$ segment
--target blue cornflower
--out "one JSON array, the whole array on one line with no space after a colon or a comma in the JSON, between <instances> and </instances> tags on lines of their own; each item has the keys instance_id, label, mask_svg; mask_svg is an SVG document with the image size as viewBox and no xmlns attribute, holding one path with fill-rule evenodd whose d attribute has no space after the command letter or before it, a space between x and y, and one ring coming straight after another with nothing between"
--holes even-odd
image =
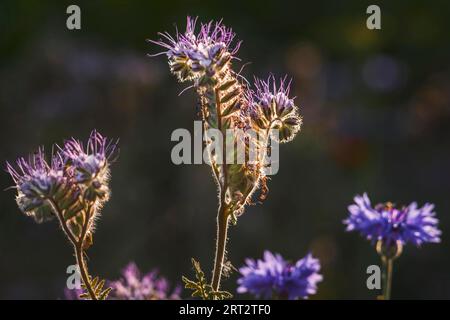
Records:
<instances>
[{"instance_id":1,"label":"blue cornflower","mask_svg":"<svg viewBox=\"0 0 450 320\"><path fill-rule=\"evenodd\" d=\"M239 270L242 276L238 281L239 286L237 290L240 293L250 293L256 296L267 299L273 297L292 300L300 298L305 299L309 296L317 292L317 283L322 280L322 276L318 273L320 269L320 263L318 259L313 258L311 254L308 255L294 264L292 264L284 260L281 255L265 251L263 260L246 259L246 266L241 267Z\"/></svg>"},{"instance_id":2,"label":"blue cornflower","mask_svg":"<svg viewBox=\"0 0 450 320\"><path fill-rule=\"evenodd\" d=\"M395 208L392 203L380 204L373 207L366 193L362 196L358 195L354 198L355 204L350 205L348 208L350 215L344 222L347 226L347 231L358 231L369 240L382 242L384 246L388 247L396 243L404 244L409 243L419 246L423 243L439 243L441 232L438 228L438 220L435 216L434 205L427 203L421 208L414 202L407 206L399 209Z\"/></svg>"}]
</instances>

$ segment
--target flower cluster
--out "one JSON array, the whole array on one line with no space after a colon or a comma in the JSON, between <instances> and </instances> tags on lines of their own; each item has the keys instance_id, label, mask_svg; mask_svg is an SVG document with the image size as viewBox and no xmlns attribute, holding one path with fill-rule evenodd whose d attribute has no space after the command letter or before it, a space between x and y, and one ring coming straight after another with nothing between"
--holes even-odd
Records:
<instances>
[{"instance_id":1,"label":"flower cluster","mask_svg":"<svg viewBox=\"0 0 450 320\"><path fill-rule=\"evenodd\" d=\"M71 205L73 200L75 203L78 196L77 191L70 188L68 179L64 174L64 164L60 157L54 157L49 164L45 159L43 149L39 148L37 152L29 156L29 159L21 158L17 159L17 169L8 162L6 168L13 179L18 193L16 199L19 208L26 214L33 217L38 223L49 219L53 216L51 205L45 201L53 197L60 198L66 195L66 199Z\"/></svg>"},{"instance_id":2,"label":"flower cluster","mask_svg":"<svg viewBox=\"0 0 450 320\"><path fill-rule=\"evenodd\" d=\"M129 263L122 272L123 277L119 280L110 282L109 285L112 289L109 297L111 299L128 300L180 300L180 289L178 286L170 293L169 283L166 278L158 276L157 271L152 271L144 275L141 274L135 263Z\"/></svg>"},{"instance_id":3,"label":"flower cluster","mask_svg":"<svg viewBox=\"0 0 450 320\"><path fill-rule=\"evenodd\" d=\"M414 202L407 206L400 208L395 208L392 203L378 204L373 208L369 198L365 192L362 196L357 195L354 199L355 203L348 207L349 213L349 217L344 222L347 226L347 231L358 231L369 240L382 242L384 246L388 247L397 243L403 244L410 243L419 246L424 243L439 243L441 232L438 228L438 220L435 216L434 208L434 204L426 204L421 208Z\"/></svg>"},{"instance_id":4,"label":"flower cluster","mask_svg":"<svg viewBox=\"0 0 450 320\"><path fill-rule=\"evenodd\" d=\"M84 236L87 240L84 246L90 246L94 219L100 208L109 196L109 160L116 150L116 145L94 130L91 135L85 148L81 142L74 139L66 141L62 148L58 147L58 151L53 154L49 163L45 159L43 149L39 149L37 153L30 156L28 161L23 158L17 159L17 169L7 162L7 170L11 175L15 183L18 194L16 200L20 209L26 214L33 217L37 222L42 222L56 215L62 224L67 225L72 234L67 236L79 239Z\"/></svg>"},{"instance_id":5,"label":"flower cluster","mask_svg":"<svg viewBox=\"0 0 450 320\"><path fill-rule=\"evenodd\" d=\"M266 299L273 297L292 300L300 298L305 299L309 296L317 292L317 283L322 280L322 276L318 273L320 270L320 262L309 254L305 257L294 264L291 264L283 259L279 254L273 254L269 251L265 251L263 260L246 259L246 266L241 267L239 270L242 276L238 281L239 286L237 290L240 293L250 293L256 296Z\"/></svg>"},{"instance_id":6,"label":"flower cluster","mask_svg":"<svg viewBox=\"0 0 450 320\"><path fill-rule=\"evenodd\" d=\"M109 197L109 161L117 146L94 130L91 134L85 148L81 142L74 139L66 141L63 147L57 147L58 151L53 154L50 161L46 161L43 149L39 149L37 153L30 155L29 159L21 158L17 159L17 168L7 162L7 170L14 180L18 194L16 199L19 207L24 213L34 218L38 223L59 214L58 219L67 222L75 236L79 236L89 210L94 214L88 218L93 219L101 206ZM92 220L87 224L89 233L92 227Z\"/></svg>"},{"instance_id":7,"label":"flower cluster","mask_svg":"<svg viewBox=\"0 0 450 320\"><path fill-rule=\"evenodd\" d=\"M283 78L278 86L273 75L266 80L255 79L255 90L251 89L246 80L232 69L232 63L240 46L241 42L234 44L235 33L220 22L201 23L199 33L195 32L197 19L188 17L186 31L173 37L167 33L160 33L162 39L158 41L150 41L166 49L159 54L167 55L171 71L181 81L193 81L200 98L201 111L205 129L214 128L220 130L224 137L226 129L235 129L235 141L246 141L246 159L249 159L249 147L252 143L259 148L257 161L248 161L244 164L230 164L221 167L217 152L208 150L214 175L226 198L227 203L233 215L242 214L245 205L251 203L251 197L258 188L262 189L262 200L267 190L265 186L265 158L270 146L269 137L282 143L292 140L300 128L302 122L293 100L289 95L289 84ZM212 139L205 130L205 138L208 147ZM221 155L227 159L234 159L235 154L230 155L223 152ZM242 129L248 134L240 136Z\"/></svg>"},{"instance_id":8,"label":"flower cluster","mask_svg":"<svg viewBox=\"0 0 450 320\"><path fill-rule=\"evenodd\" d=\"M131 262L122 270L122 277L118 280L112 281L108 281L108 286L112 289L108 296L108 300L180 300L180 287L175 287L171 292L168 280L166 278L159 276L157 271L152 271L146 274L142 275L135 263ZM79 300L83 291L80 289L73 289L71 290L66 288L64 292L66 300Z\"/></svg>"},{"instance_id":9,"label":"flower cluster","mask_svg":"<svg viewBox=\"0 0 450 320\"><path fill-rule=\"evenodd\" d=\"M46 161L43 149L39 149L37 153L30 155L29 159L18 158L16 168L7 162L7 170L13 178L17 192L16 201L19 207L25 214L34 218L38 223L56 216L64 232L73 246L83 282L83 286L88 291L81 293L82 297L93 299L106 299L111 288L103 289L104 281L100 281L98 277L93 278L89 276L84 260L85 250L91 246L93 242L92 238L95 220L103 204L108 200L110 192L109 188L110 162L117 149L115 144L94 130L91 134L86 146L80 141L73 139L66 141L62 147L56 146L57 151L53 153L50 161Z\"/></svg>"},{"instance_id":10,"label":"flower cluster","mask_svg":"<svg viewBox=\"0 0 450 320\"><path fill-rule=\"evenodd\" d=\"M85 148L80 141L73 139L66 142L62 151L67 163L71 165L73 170L73 177L75 182L82 187L84 194L84 198L90 201L94 201L98 200L100 204L108 200L110 191L108 186L110 174L109 165L109 161L114 153L116 145L99 134L98 132L94 131L91 136Z\"/></svg>"},{"instance_id":11,"label":"flower cluster","mask_svg":"<svg viewBox=\"0 0 450 320\"><path fill-rule=\"evenodd\" d=\"M215 181L218 187L219 201L216 253L211 287L213 292L219 292L220 283L226 248L228 221L237 222L237 217L243 213L246 205L251 204L253 195L257 190L261 190L259 200L264 200L268 191L267 184L267 160L271 150L272 140L283 142L291 141L300 129L301 121L298 110L289 94L289 85L282 79L278 88L273 76L266 81L256 79L255 84L256 90L252 90L244 76L232 69L232 62L239 59L235 56L242 42L233 45L235 34L220 21L200 24L200 31L195 33L197 19L188 17L186 31L173 37L167 33L160 33L161 39L157 41L149 41L164 48L164 51L155 55L165 54L168 59L171 72L182 82L191 80L199 98L207 152ZM238 156L236 148L226 148L230 145L244 145L245 161L229 163L229 159L236 159ZM216 135L218 131L223 140L218 151L215 147ZM201 283L187 282L189 287L194 290ZM228 136L231 130L232 137Z\"/></svg>"},{"instance_id":12,"label":"flower cluster","mask_svg":"<svg viewBox=\"0 0 450 320\"><path fill-rule=\"evenodd\" d=\"M166 39L163 41L150 41L167 49L164 53L168 56L171 70L178 78L181 81L199 79L204 76L212 78L223 70L236 52L239 50L240 42L232 49L231 44L235 36L231 29L228 29L219 22L211 22L201 25L199 33L195 35L195 31L197 19L193 19L188 16L186 30L184 34L177 33L174 39L168 32L159 34Z\"/></svg>"},{"instance_id":13,"label":"flower cluster","mask_svg":"<svg viewBox=\"0 0 450 320\"><path fill-rule=\"evenodd\" d=\"M249 112L253 129L260 131L265 131L274 130L279 135L271 137L280 142L287 142L293 139L299 130L302 122L302 118L298 115L298 111L292 98L289 97L290 85L285 83L286 79L281 79L278 88L274 77L270 76L266 81L259 79L255 79L256 92L248 95L250 103Z\"/></svg>"}]
</instances>

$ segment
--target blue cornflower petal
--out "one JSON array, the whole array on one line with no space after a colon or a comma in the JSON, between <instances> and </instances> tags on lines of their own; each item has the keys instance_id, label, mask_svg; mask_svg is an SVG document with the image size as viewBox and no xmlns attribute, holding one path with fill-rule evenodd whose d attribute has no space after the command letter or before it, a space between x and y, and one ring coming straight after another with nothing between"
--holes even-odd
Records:
<instances>
[{"instance_id":1,"label":"blue cornflower petal","mask_svg":"<svg viewBox=\"0 0 450 320\"><path fill-rule=\"evenodd\" d=\"M311 254L293 264L288 263L278 254L274 254L265 250L263 260L246 259L246 265L239 269L242 276L238 281L238 293L250 293L258 297L267 298L274 297L284 298L292 300L300 298L306 299L310 295L317 293L317 283L322 280L322 276L317 273L321 270L319 260L313 258Z\"/></svg>"}]
</instances>

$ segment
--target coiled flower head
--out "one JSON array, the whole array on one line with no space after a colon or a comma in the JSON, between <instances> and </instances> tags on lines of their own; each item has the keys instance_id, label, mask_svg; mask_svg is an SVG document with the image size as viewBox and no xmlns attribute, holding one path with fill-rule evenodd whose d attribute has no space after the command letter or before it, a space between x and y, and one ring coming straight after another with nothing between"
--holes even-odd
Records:
<instances>
[{"instance_id":1,"label":"coiled flower head","mask_svg":"<svg viewBox=\"0 0 450 320\"><path fill-rule=\"evenodd\" d=\"M102 202L106 201L109 196L109 187L108 185L110 176L109 161L116 151L117 144L110 141L95 130L91 134L85 148L82 142L73 138L65 142L64 147L62 151L66 164L71 167L73 176L75 182L83 187L83 195L86 200L93 201L98 200Z\"/></svg>"},{"instance_id":2,"label":"coiled flower head","mask_svg":"<svg viewBox=\"0 0 450 320\"><path fill-rule=\"evenodd\" d=\"M397 243L403 244L410 243L419 246L424 243L439 243L441 232L438 228L438 220L435 216L434 205L427 203L421 208L414 202L407 206L399 209L395 208L392 203L378 204L373 208L369 198L365 192L362 196L358 195L354 198L355 203L348 207L349 213L349 217L343 222L347 227L347 231L359 231L361 235L374 242L381 241L384 247L388 247L393 246Z\"/></svg>"},{"instance_id":3,"label":"coiled flower head","mask_svg":"<svg viewBox=\"0 0 450 320\"><path fill-rule=\"evenodd\" d=\"M247 81L240 73L233 70L231 62L235 57L241 42L233 45L235 35L231 29L224 26L221 21L201 24L199 33L195 32L196 20L188 17L186 31L182 33L178 33L173 37L167 33L159 33L163 40L149 41L166 49L157 55L167 55L172 72L181 81L193 81L192 87L197 91L204 130L204 140L216 181L218 185L225 184L220 188L228 208L231 213L233 222L243 213L246 205L253 203L251 199L256 190L261 189L259 200L265 200L268 191L266 174L274 172L270 168L270 161L275 159L269 156L272 145L270 138L277 141L286 142L292 140L300 128L301 120L292 98L289 97L289 85L284 78L277 87L273 75L266 80L255 80L256 91L251 90ZM218 129L224 139L222 152L216 152L214 147L216 141L215 130L208 129ZM243 146L241 154L244 160L239 163L233 163L240 155L227 146L233 145ZM228 131L232 131L232 142L227 142ZM223 166L225 159L233 159L230 163Z\"/></svg>"},{"instance_id":4,"label":"coiled flower head","mask_svg":"<svg viewBox=\"0 0 450 320\"><path fill-rule=\"evenodd\" d=\"M53 216L51 208L45 201L56 194L59 195L66 191L68 181L63 172L63 163L59 157L54 157L49 164L45 159L43 149L39 148L35 154L30 155L28 161L21 157L17 161L17 169L13 167L10 163L7 163L7 170L13 179L18 193L16 199L18 206L27 216L32 216L38 223L49 219Z\"/></svg>"},{"instance_id":5,"label":"coiled flower head","mask_svg":"<svg viewBox=\"0 0 450 320\"><path fill-rule=\"evenodd\" d=\"M116 145L107 140L94 130L91 135L85 149L82 143L74 139L67 141L62 148L58 147L59 151L52 154L51 161L47 162L42 147L36 153L30 156L28 160L20 157L17 161L17 169L8 163L6 168L14 180L17 191L16 201L20 209L26 214L33 217L38 223L53 218L56 209L61 214L60 218L65 220L75 236L80 235L81 227L86 220L86 216L93 217L100 207L109 198L109 162L116 149ZM90 236L92 225L90 222L88 234ZM86 210L92 210L94 215L89 214Z\"/></svg>"},{"instance_id":6,"label":"coiled flower head","mask_svg":"<svg viewBox=\"0 0 450 320\"><path fill-rule=\"evenodd\" d=\"M310 254L293 264L286 261L278 254L273 254L269 251L265 251L263 260L246 259L246 266L241 267L239 270L242 276L238 281L239 286L237 290L240 293L251 293L257 297L261 297L266 299L273 297L292 300L300 298L305 300L308 296L317 293L317 283L322 280L322 276L318 273L320 270L320 262Z\"/></svg>"},{"instance_id":7,"label":"coiled flower head","mask_svg":"<svg viewBox=\"0 0 450 320\"><path fill-rule=\"evenodd\" d=\"M193 19L188 16L186 30L184 33L177 33L174 38L168 33L158 33L165 39L158 41L149 41L168 49L160 54L166 54L169 59L169 65L172 73L175 74L180 81L185 81L197 79L201 82L207 82L214 81L214 76L219 73L223 72L227 67L234 54L239 50L240 42L232 49L231 44L235 36L231 29L224 26L221 22L210 22L205 24L201 24L200 30L196 35L195 31L197 19Z\"/></svg>"},{"instance_id":8,"label":"coiled flower head","mask_svg":"<svg viewBox=\"0 0 450 320\"><path fill-rule=\"evenodd\" d=\"M267 80L255 79L255 83L256 91L246 95L250 105L249 111L252 122L252 128L259 130L265 130L276 129L279 137L271 136L281 142L287 142L293 139L300 129L302 123L302 119L298 114L298 109L295 105L293 98L289 98L290 88L290 83L286 84L286 79L281 79L278 88L274 76L269 76Z\"/></svg>"}]
</instances>

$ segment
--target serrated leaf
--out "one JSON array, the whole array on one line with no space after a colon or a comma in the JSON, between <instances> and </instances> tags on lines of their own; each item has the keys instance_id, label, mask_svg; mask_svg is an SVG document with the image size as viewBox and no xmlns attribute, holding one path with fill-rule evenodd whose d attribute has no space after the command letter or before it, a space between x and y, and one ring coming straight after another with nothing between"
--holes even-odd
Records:
<instances>
[{"instance_id":1,"label":"serrated leaf","mask_svg":"<svg viewBox=\"0 0 450 320\"><path fill-rule=\"evenodd\" d=\"M109 288L107 288L100 294L98 299L101 300L106 300L108 296L112 289L110 286Z\"/></svg>"},{"instance_id":2,"label":"serrated leaf","mask_svg":"<svg viewBox=\"0 0 450 320\"><path fill-rule=\"evenodd\" d=\"M93 290L95 290L95 294L98 295L102 292L103 287L105 283L105 280L101 280L97 285L97 287Z\"/></svg>"},{"instance_id":3,"label":"serrated leaf","mask_svg":"<svg viewBox=\"0 0 450 320\"><path fill-rule=\"evenodd\" d=\"M214 291L211 285L208 283L203 271L202 271L200 263L194 259L191 259L194 269L196 274L197 282L190 280L186 277L182 275L182 281L184 282L185 288L193 290L191 297L199 297L205 300L216 300L220 299L220 300L232 298L232 294L226 291Z\"/></svg>"},{"instance_id":4,"label":"serrated leaf","mask_svg":"<svg viewBox=\"0 0 450 320\"><path fill-rule=\"evenodd\" d=\"M192 293L192 297L203 297L202 291L200 290L196 290Z\"/></svg>"},{"instance_id":5,"label":"serrated leaf","mask_svg":"<svg viewBox=\"0 0 450 320\"><path fill-rule=\"evenodd\" d=\"M99 279L99 277L95 277L91 282L90 280L91 287L95 288Z\"/></svg>"}]
</instances>

